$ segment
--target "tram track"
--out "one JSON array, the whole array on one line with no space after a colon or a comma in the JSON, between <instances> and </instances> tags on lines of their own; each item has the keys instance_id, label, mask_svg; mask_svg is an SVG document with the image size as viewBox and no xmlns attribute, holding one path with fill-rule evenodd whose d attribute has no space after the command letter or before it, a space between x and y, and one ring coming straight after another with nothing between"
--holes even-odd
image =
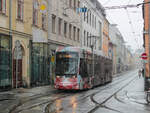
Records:
<instances>
[{"instance_id":1,"label":"tram track","mask_svg":"<svg viewBox=\"0 0 150 113\"><path fill-rule=\"evenodd\" d=\"M61 92L56 90L56 91L42 95L42 93L40 96L40 94L32 96L28 97L30 98L25 98L21 99L17 105L8 112L10 113L16 113L31 109L36 107L42 105L49 103L50 101L54 101L61 98L63 98L69 96ZM28 107L24 108L22 106L27 103L31 102L37 99L44 98L46 98L47 96L47 98L53 95L57 95L58 94L62 96L55 98L57 99L51 100L49 100L34 104Z\"/></svg>"},{"instance_id":2,"label":"tram track","mask_svg":"<svg viewBox=\"0 0 150 113\"><path fill-rule=\"evenodd\" d=\"M113 93L108 97L100 103L95 100L94 97L97 93L96 93L92 95L91 94L91 99L93 103L95 103L96 106L87 113L93 113L101 107L104 108L111 110L112 109L113 111L120 112L120 113L122 112L117 110L110 108L108 108L108 107L104 105L107 101L114 97L115 97L116 94L126 87L134 80L135 80L136 76L134 77L128 82L116 91Z\"/></svg>"},{"instance_id":3,"label":"tram track","mask_svg":"<svg viewBox=\"0 0 150 113\"><path fill-rule=\"evenodd\" d=\"M103 102L103 103L99 104L93 97L98 93L102 92L102 91L107 89L113 86L118 85L118 83L120 83L126 80L128 78L126 77L116 82L114 82L110 84L109 84L106 86L102 88L98 87L99 88L95 88L91 90L87 90L90 91L99 90L101 91L97 91L82 98L79 99L81 100L77 100L78 102L83 100L89 97L90 97L91 101L94 103L95 103L96 106L95 109L99 109L97 108L101 107L111 110L121 113L120 111L110 108L108 108L108 107L103 105L104 102L105 104L105 101L107 101L111 98L113 98L111 97L117 93L115 92L114 94ZM51 103L50 103L46 105L45 108L44 112L42 113L57 113L55 112L59 109L53 111L49 111L50 107L51 107ZM124 87L122 89L118 89L120 90L116 92L119 92L121 90L124 88ZM130 72L130 74L128 76L132 74ZM88 91L84 92L84 93L88 93L86 92ZM67 106L67 107L71 107L69 106L71 105ZM94 112L90 112L88 113L92 113ZM63 108L60 109L63 110ZM131 72L134 73L136 72ZM91 111L93 111L92 109ZM133 79L134 81L134 78Z\"/></svg>"},{"instance_id":4,"label":"tram track","mask_svg":"<svg viewBox=\"0 0 150 113\"><path fill-rule=\"evenodd\" d=\"M65 91L65 93L61 91L55 90L55 91L47 93L48 94L40 94L32 96L31 96L28 98L21 99L19 103L12 109L11 109L9 113L16 113L32 109L38 106L45 105L43 112L44 113L55 113L53 112L49 112L49 107L50 109L51 104L60 99L67 97L72 96L72 93L67 94ZM82 98L83 99L77 100L79 101L83 100L89 97L90 97L91 101L96 104L97 107L101 106L102 104L101 105L97 102L95 101L93 97L98 93L99 93L104 90L116 85L119 83L120 83L126 79L126 77L116 82L114 80L114 82L107 85L102 88L98 87L95 88L91 90L85 91L82 92L84 93L79 92L79 93L78 92L74 94L82 94L87 93L88 93L88 91L100 90L101 91L97 91ZM48 100L37 103L27 107L22 106L25 104L33 101L40 98L44 98L48 97L47 98L54 95L57 95L58 94L60 95L56 98L52 100ZM108 107L104 106L102 107L106 107L106 108ZM64 108L59 109L61 110ZM88 112L91 113L93 112Z\"/></svg>"},{"instance_id":5,"label":"tram track","mask_svg":"<svg viewBox=\"0 0 150 113\"><path fill-rule=\"evenodd\" d=\"M145 102L146 103L142 102L139 102L132 98L128 95L128 92L126 92L125 95L128 99L129 100L132 102L136 103L137 104L144 105L148 105L149 107L149 104Z\"/></svg>"}]
</instances>

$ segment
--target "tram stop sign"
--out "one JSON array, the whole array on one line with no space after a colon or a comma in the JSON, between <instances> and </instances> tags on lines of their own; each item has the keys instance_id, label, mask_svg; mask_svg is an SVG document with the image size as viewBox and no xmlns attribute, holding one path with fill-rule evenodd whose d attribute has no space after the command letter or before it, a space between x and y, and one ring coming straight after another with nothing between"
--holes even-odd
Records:
<instances>
[{"instance_id":1,"label":"tram stop sign","mask_svg":"<svg viewBox=\"0 0 150 113\"><path fill-rule=\"evenodd\" d=\"M142 53L141 57L143 60L147 60L148 57L146 53Z\"/></svg>"}]
</instances>

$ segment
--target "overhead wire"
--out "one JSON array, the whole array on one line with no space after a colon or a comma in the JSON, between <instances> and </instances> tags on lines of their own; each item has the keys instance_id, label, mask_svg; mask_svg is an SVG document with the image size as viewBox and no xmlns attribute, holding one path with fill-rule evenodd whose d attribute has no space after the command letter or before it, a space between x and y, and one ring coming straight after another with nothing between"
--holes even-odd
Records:
<instances>
[{"instance_id":1,"label":"overhead wire","mask_svg":"<svg viewBox=\"0 0 150 113\"><path fill-rule=\"evenodd\" d=\"M108 4L111 0L107 0L103 5L104 5Z\"/></svg>"},{"instance_id":2,"label":"overhead wire","mask_svg":"<svg viewBox=\"0 0 150 113\"><path fill-rule=\"evenodd\" d=\"M135 34L135 30L133 26L133 23L128 10L126 9L129 8L133 8L137 7L137 9L140 4L136 5L129 5L130 4L132 0L129 0L127 4L127 5L121 5L121 4L118 6L114 6L104 7L106 10L111 9L119 9L124 8L126 11L129 22L129 24L131 27L132 33L135 38L136 36L136 40L134 37L135 42L136 42L138 47L140 48L140 44L138 43L138 39L136 35ZM111 0L107 0L103 5L104 5L108 4ZM139 35L138 37L140 37ZM107 14L107 16L108 16L108 15ZM111 20L112 20L112 19L111 18ZM114 22L114 21L113 20L113 22Z\"/></svg>"},{"instance_id":3,"label":"overhead wire","mask_svg":"<svg viewBox=\"0 0 150 113\"><path fill-rule=\"evenodd\" d=\"M125 9L126 11L129 22L129 23L131 27L132 33L134 37L138 37L135 35L135 32L131 18L129 13L127 9ZM134 39L137 44L138 48L140 48L140 46L138 42L138 40L139 39L135 38Z\"/></svg>"},{"instance_id":4,"label":"overhead wire","mask_svg":"<svg viewBox=\"0 0 150 113\"><path fill-rule=\"evenodd\" d=\"M129 5L132 0L129 0L128 2L128 6Z\"/></svg>"},{"instance_id":5,"label":"overhead wire","mask_svg":"<svg viewBox=\"0 0 150 113\"><path fill-rule=\"evenodd\" d=\"M138 42L138 38L135 38L135 40L137 43L140 49L140 44ZM140 34L136 35L134 33L134 36L141 38L141 35ZM129 0L128 2L128 6L130 4L132 0ZM137 11L135 12L135 11L131 13L137 13ZM129 14L129 11L128 12ZM133 24L132 25L133 27Z\"/></svg>"}]
</instances>

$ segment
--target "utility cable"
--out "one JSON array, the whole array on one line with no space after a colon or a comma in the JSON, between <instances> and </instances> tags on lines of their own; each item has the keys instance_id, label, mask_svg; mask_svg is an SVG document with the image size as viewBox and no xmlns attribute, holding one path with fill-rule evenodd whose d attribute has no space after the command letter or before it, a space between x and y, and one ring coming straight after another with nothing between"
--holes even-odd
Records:
<instances>
[{"instance_id":1,"label":"utility cable","mask_svg":"<svg viewBox=\"0 0 150 113\"><path fill-rule=\"evenodd\" d=\"M104 5L108 4L111 0L107 0L103 5Z\"/></svg>"},{"instance_id":2,"label":"utility cable","mask_svg":"<svg viewBox=\"0 0 150 113\"><path fill-rule=\"evenodd\" d=\"M129 0L128 2L128 6L129 5L132 0Z\"/></svg>"},{"instance_id":3,"label":"utility cable","mask_svg":"<svg viewBox=\"0 0 150 113\"><path fill-rule=\"evenodd\" d=\"M131 18L127 9L126 8L126 12L128 17L129 23L131 27L132 32L134 37L137 37L135 34L135 32ZM135 42L136 42L138 47L140 48L140 46L138 42L138 39L136 38L137 39L134 38Z\"/></svg>"}]
</instances>

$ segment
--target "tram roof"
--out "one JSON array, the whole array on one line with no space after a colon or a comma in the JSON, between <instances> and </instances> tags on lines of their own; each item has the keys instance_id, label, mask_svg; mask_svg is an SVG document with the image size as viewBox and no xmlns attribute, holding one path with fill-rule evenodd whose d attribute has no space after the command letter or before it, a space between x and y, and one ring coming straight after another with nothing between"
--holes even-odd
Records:
<instances>
[{"instance_id":1,"label":"tram roof","mask_svg":"<svg viewBox=\"0 0 150 113\"><path fill-rule=\"evenodd\" d=\"M82 52L80 53L85 52L86 52L90 54L91 53L92 53L91 49L84 48L80 47L69 46L67 47L58 47L56 50L56 52ZM111 59L111 58L108 57L104 55L103 51L99 50L100 51L94 50L94 53L98 55L103 56L103 57Z\"/></svg>"}]
</instances>

